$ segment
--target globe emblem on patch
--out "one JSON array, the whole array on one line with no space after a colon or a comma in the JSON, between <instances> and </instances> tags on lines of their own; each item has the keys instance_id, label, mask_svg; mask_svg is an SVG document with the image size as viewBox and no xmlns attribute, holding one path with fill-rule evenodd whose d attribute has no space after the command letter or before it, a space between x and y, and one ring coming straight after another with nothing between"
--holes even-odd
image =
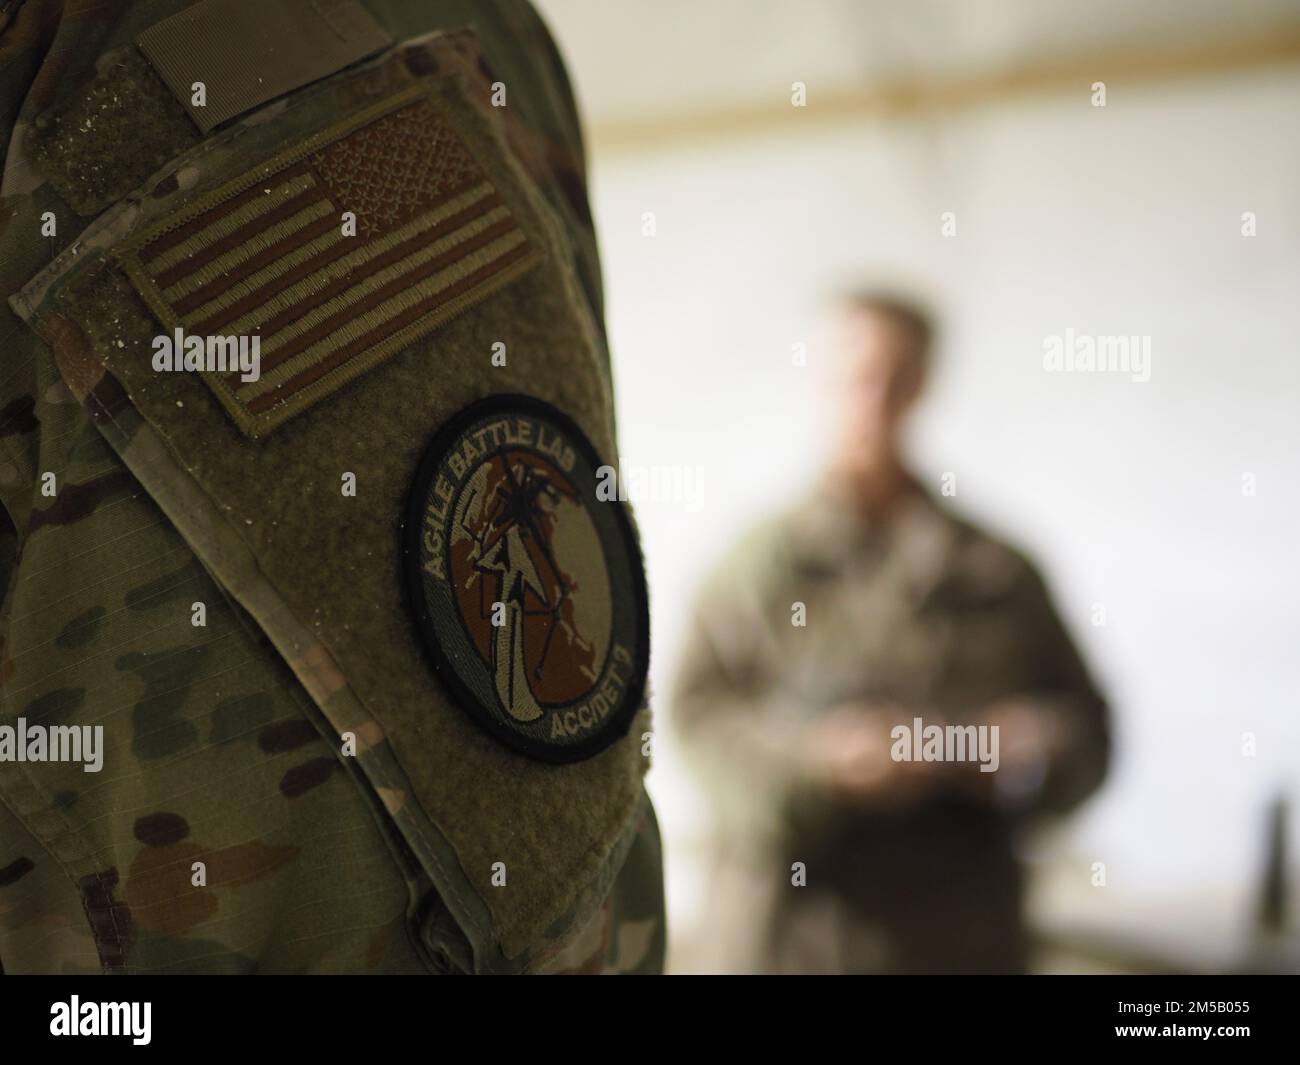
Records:
<instances>
[{"instance_id":1,"label":"globe emblem on patch","mask_svg":"<svg viewBox=\"0 0 1300 1065\"><path fill-rule=\"evenodd\" d=\"M438 432L425 454L412 487L404 531L404 551L408 597L431 664L458 704L479 724L512 748L538 759L566 763L589 757L624 735L643 697L648 657L648 621L643 570L635 535L622 503L597 497L598 456L578 427L558 410L531 397L499 395L467 407Z\"/></svg>"}]
</instances>

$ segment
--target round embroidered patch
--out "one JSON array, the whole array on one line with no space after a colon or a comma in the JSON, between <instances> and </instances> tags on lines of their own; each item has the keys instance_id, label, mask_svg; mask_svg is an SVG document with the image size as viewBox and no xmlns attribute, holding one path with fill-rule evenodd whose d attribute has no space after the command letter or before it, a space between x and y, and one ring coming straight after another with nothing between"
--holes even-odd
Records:
<instances>
[{"instance_id":1,"label":"round embroidered patch","mask_svg":"<svg viewBox=\"0 0 1300 1065\"><path fill-rule=\"evenodd\" d=\"M636 539L623 504L598 492L601 461L576 424L552 406L530 397L503 394L470 405L441 428L425 453L411 491L403 534L408 597L425 647L438 675L468 715L508 746L537 759L566 763L590 757L625 734L642 700L648 663L649 629L644 572Z\"/></svg>"}]
</instances>

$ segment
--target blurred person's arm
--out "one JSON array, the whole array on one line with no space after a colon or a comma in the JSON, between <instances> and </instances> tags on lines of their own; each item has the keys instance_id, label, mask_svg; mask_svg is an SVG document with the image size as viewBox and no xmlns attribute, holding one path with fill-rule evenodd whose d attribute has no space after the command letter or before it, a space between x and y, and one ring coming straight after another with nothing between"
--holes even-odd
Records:
<instances>
[{"instance_id":1,"label":"blurred person's arm","mask_svg":"<svg viewBox=\"0 0 1300 1065\"><path fill-rule=\"evenodd\" d=\"M770 635L756 592L728 587L725 577L713 579L700 597L684 645L672 700L678 729L696 757L711 772L717 768L743 785L786 790L803 777L805 725L778 693L780 685L775 669L778 651Z\"/></svg>"},{"instance_id":2,"label":"blurred person's arm","mask_svg":"<svg viewBox=\"0 0 1300 1065\"><path fill-rule=\"evenodd\" d=\"M1023 653L1031 664L1032 684L987 704L976 716L979 723L999 726L999 771L968 774L968 781L981 789L990 789L998 801L1021 813L1061 813L1077 805L1100 785L1107 768L1110 747L1108 709L1052 602L1040 575L1027 563L1016 583L1009 607L1018 631L1023 635Z\"/></svg>"},{"instance_id":3,"label":"blurred person's arm","mask_svg":"<svg viewBox=\"0 0 1300 1065\"><path fill-rule=\"evenodd\" d=\"M764 820L780 814L793 795L807 792L810 776L811 727L820 710L790 674L796 667L790 656L791 592L800 565L792 553L786 520L776 517L750 532L729 550L725 561L700 588L685 636L672 695L675 724L690 758L716 798L743 820Z\"/></svg>"}]
</instances>

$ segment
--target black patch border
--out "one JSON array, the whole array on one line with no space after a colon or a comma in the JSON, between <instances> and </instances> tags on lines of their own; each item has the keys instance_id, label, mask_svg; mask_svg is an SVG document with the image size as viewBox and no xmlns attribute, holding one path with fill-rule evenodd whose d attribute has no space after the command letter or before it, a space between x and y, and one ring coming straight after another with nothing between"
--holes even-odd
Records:
<instances>
[{"instance_id":1,"label":"black patch border","mask_svg":"<svg viewBox=\"0 0 1300 1065\"><path fill-rule=\"evenodd\" d=\"M610 714L603 726L579 743L553 746L512 729L481 703L444 652L423 589L423 572L420 564L422 516L430 488L447 452L468 426L488 415L518 413L545 419L558 428L593 471L604 464L594 446L574 420L558 408L532 395L500 393L467 404L440 426L425 447L413 479L400 532L403 581L407 609L415 620L422 652L441 683L468 718L507 747L533 759L559 765L587 760L626 736L644 700L649 670L650 624L644 562L637 534L623 501L616 499L601 504L615 508L615 522L624 544L633 585L636 629L631 675L620 706Z\"/></svg>"}]
</instances>

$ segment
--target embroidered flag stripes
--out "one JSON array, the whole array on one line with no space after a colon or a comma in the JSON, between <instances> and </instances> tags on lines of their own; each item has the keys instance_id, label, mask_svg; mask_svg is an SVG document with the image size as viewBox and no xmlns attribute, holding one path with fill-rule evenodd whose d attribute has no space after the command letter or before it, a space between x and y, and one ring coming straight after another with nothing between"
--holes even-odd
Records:
<instances>
[{"instance_id":1,"label":"embroidered flag stripes","mask_svg":"<svg viewBox=\"0 0 1300 1065\"><path fill-rule=\"evenodd\" d=\"M152 227L125 249L119 259L135 286L165 326L199 336L259 336L261 371L252 381L230 372L202 374L239 427L251 437L266 433L529 269L540 256L509 208L438 106L418 90L402 94L254 169Z\"/></svg>"}]
</instances>

